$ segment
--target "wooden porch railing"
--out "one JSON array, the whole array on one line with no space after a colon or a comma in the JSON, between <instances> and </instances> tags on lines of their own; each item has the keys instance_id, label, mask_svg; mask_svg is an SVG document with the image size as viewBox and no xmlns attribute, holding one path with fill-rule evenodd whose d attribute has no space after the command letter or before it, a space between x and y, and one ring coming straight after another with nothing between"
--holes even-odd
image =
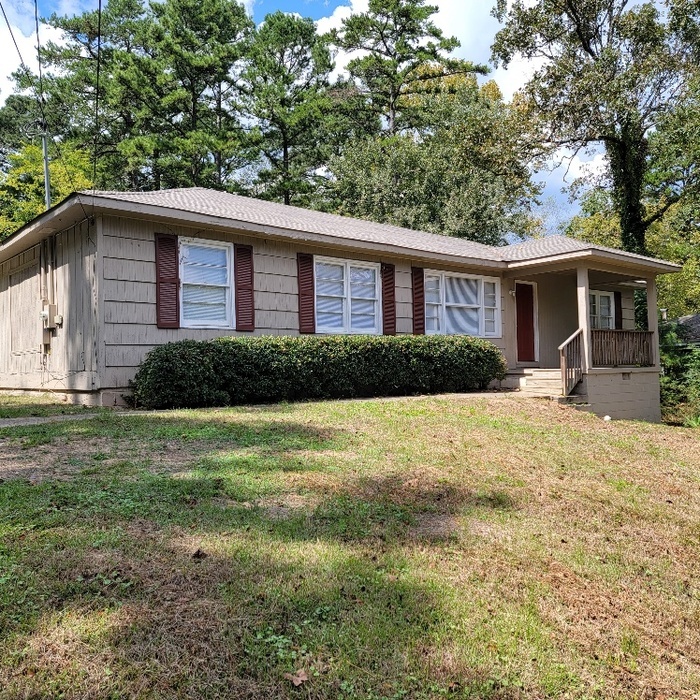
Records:
<instances>
[{"instance_id":1,"label":"wooden porch railing","mask_svg":"<svg viewBox=\"0 0 700 700\"><path fill-rule=\"evenodd\" d=\"M652 345L653 331L619 330L602 330L592 329L591 334L591 342L592 362L594 367L640 366L645 367L654 365Z\"/></svg>"},{"instance_id":2,"label":"wooden porch railing","mask_svg":"<svg viewBox=\"0 0 700 700\"><path fill-rule=\"evenodd\" d=\"M559 346L560 358L560 363L562 378L562 392L564 396L568 396L583 377L583 363L582 340L583 329L579 328L563 343Z\"/></svg>"}]
</instances>

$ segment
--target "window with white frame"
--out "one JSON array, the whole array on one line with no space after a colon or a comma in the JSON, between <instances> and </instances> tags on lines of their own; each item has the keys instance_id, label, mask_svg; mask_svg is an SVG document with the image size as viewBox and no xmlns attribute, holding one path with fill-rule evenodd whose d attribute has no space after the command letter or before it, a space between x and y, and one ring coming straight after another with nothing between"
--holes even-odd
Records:
<instances>
[{"instance_id":1,"label":"window with white frame","mask_svg":"<svg viewBox=\"0 0 700 700\"><path fill-rule=\"evenodd\" d=\"M329 258L315 257L315 295L316 331L323 333L365 333L372 334L380 332L380 311L379 307L380 291L380 266L377 264Z\"/></svg>"},{"instance_id":2,"label":"window with white frame","mask_svg":"<svg viewBox=\"0 0 700 700\"><path fill-rule=\"evenodd\" d=\"M486 337L500 337L500 279L431 271L426 271L424 277L426 334L465 334Z\"/></svg>"},{"instance_id":3,"label":"window with white frame","mask_svg":"<svg viewBox=\"0 0 700 700\"><path fill-rule=\"evenodd\" d=\"M614 294L611 292L589 291L590 320L591 328L596 329L615 329Z\"/></svg>"},{"instance_id":4,"label":"window with white frame","mask_svg":"<svg viewBox=\"0 0 700 700\"><path fill-rule=\"evenodd\" d=\"M234 327L232 278L233 262L233 248L231 244L181 238L179 251L181 290L181 326L186 327Z\"/></svg>"}]
</instances>

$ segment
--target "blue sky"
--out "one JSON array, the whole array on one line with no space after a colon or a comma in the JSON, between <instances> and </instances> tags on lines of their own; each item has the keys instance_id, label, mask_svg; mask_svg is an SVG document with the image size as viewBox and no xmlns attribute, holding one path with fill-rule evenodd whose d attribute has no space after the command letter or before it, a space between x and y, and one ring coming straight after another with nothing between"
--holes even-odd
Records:
<instances>
[{"instance_id":1,"label":"blue sky","mask_svg":"<svg viewBox=\"0 0 700 700\"><path fill-rule=\"evenodd\" d=\"M480 63L488 63L490 56L490 45L499 25L489 13L496 0L430 0L430 4L437 5L439 9L433 19L445 34L456 36L462 44L455 55ZM320 32L339 26L343 18L354 12L361 12L366 9L368 0L243 0L256 22L262 21L265 15L276 10L294 12L317 21ZM35 67L36 41L34 34L34 0L2 0L25 61ZM567 196L561 193L566 166L551 172L539 173L537 177L547 182L543 198L547 203L541 213L546 217L548 230L554 230L559 220L567 218L576 210L568 202ZM0 105L12 90L12 83L7 76L18 67L19 62L4 22L0 21L0 40L4 48L0 53ZM530 64L515 61L506 72L502 69L494 69L490 77L497 81L506 98L510 98L515 90L522 85L534 68ZM97 8L97 0L40 0L39 7L41 16L47 16L54 12L70 15ZM582 158L576 157L569 165L568 183L586 167ZM60 38L46 29L40 29L42 43L49 38ZM337 62L342 69L343 57L339 55ZM601 155L594 157L597 165L601 164Z\"/></svg>"},{"instance_id":2,"label":"blue sky","mask_svg":"<svg viewBox=\"0 0 700 700\"><path fill-rule=\"evenodd\" d=\"M253 16L256 22L260 22L266 14L279 10L286 12L295 12L315 20L331 15L335 8L343 4L342 0L257 0L253 7Z\"/></svg>"}]
</instances>

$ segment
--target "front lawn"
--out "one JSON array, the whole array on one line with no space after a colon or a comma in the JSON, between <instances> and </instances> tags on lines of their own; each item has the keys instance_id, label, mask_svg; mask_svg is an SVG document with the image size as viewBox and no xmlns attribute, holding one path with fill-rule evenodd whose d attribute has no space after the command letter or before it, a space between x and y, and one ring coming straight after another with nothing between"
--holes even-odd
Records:
<instances>
[{"instance_id":1,"label":"front lawn","mask_svg":"<svg viewBox=\"0 0 700 700\"><path fill-rule=\"evenodd\" d=\"M349 401L138 415L100 413L94 419L0 430L0 698L366 698L695 698L700 680L700 430L627 422L607 422L548 401L502 396Z\"/></svg>"},{"instance_id":2,"label":"front lawn","mask_svg":"<svg viewBox=\"0 0 700 700\"><path fill-rule=\"evenodd\" d=\"M35 392L16 396L5 394L0 394L0 419L7 419L64 415L84 414L88 412L98 412L104 409L65 402L49 391L40 393Z\"/></svg>"}]
</instances>

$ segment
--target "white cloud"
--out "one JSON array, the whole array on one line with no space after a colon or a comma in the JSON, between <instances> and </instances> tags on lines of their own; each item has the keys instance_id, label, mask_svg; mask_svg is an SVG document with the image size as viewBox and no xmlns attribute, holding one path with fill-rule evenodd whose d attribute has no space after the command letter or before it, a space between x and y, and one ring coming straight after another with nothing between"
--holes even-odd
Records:
<instances>
[{"instance_id":1,"label":"white cloud","mask_svg":"<svg viewBox=\"0 0 700 700\"><path fill-rule=\"evenodd\" d=\"M9 76L20 67L20 59L9 35L4 43L5 48L0 54L0 104L4 104L8 95L14 91L14 81ZM36 59L36 34L25 36L17 25L13 25L12 30L23 58L30 69L36 70L38 65Z\"/></svg>"},{"instance_id":2,"label":"white cloud","mask_svg":"<svg viewBox=\"0 0 700 700\"><path fill-rule=\"evenodd\" d=\"M9 35L4 43L5 49L0 52L0 107L4 103L8 96L14 92L15 84L10 75L20 68L20 58ZM30 32L24 33L20 26L12 25L12 30L20 52L28 68L36 75L38 68L36 44L36 32ZM49 40L58 41L61 37L61 31L41 25L40 34L42 44ZM6 27L5 31L9 34Z\"/></svg>"},{"instance_id":3,"label":"white cloud","mask_svg":"<svg viewBox=\"0 0 700 700\"><path fill-rule=\"evenodd\" d=\"M479 2L460 0L435 0L438 11L432 18L437 27L447 36L454 36L459 40L461 45L453 54L458 57L482 64L489 64L491 52L490 47L494 37L500 26L498 22L490 13L492 5L490 0ZM528 61L514 60L506 71L503 67L494 70L488 77L498 82L505 99L511 99L516 90L523 86L537 67ZM343 20L353 14L366 11L368 7L368 0L350 0L349 4L340 5L336 7L331 15L318 20L317 25L319 32L324 33L341 26ZM335 75L341 74L352 56L340 51L336 57L336 68Z\"/></svg>"},{"instance_id":4,"label":"white cloud","mask_svg":"<svg viewBox=\"0 0 700 700\"><path fill-rule=\"evenodd\" d=\"M330 16L321 18L316 22L317 30L320 34L324 34L341 27L343 21L352 15L364 12L368 9L369 4L368 0L350 0L350 5L338 5ZM334 56L335 68L331 75L332 80L336 79L345 72L346 67L349 61L360 54L360 52L347 52L338 50Z\"/></svg>"},{"instance_id":5,"label":"white cloud","mask_svg":"<svg viewBox=\"0 0 700 700\"><path fill-rule=\"evenodd\" d=\"M565 181L570 183L579 178L599 177L605 174L607 167L607 159L605 154L601 152L591 155L578 153L572 156L565 153L562 158L563 161L560 167L564 172L565 176Z\"/></svg>"}]
</instances>

